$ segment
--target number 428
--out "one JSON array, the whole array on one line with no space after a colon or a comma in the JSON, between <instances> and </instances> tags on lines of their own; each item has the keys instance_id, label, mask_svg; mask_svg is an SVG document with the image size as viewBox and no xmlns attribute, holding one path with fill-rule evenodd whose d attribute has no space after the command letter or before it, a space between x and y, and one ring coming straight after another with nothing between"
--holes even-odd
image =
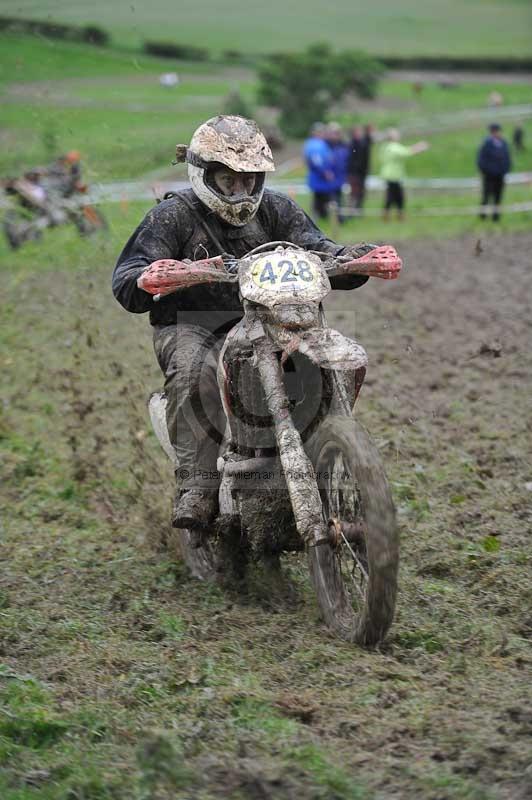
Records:
<instances>
[{"instance_id":1,"label":"number 428","mask_svg":"<svg viewBox=\"0 0 532 800\"><path fill-rule=\"evenodd\" d=\"M275 272L270 261L266 263L259 277L259 282L262 283L268 282L272 284L278 283L293 283L302 280L306 282L312 282L314 278L310 264L304 260L299 260L295 263L289 260L280 260L276 266Z\"/></svg>"}]
</instances>

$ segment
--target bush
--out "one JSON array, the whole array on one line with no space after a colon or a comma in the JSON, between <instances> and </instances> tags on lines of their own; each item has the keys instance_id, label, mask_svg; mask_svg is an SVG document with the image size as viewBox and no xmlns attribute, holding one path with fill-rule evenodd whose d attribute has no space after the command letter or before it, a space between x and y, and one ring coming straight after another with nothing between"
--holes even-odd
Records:
<instances>
[{"instance_id":1,"label":"bush","mask_svg":"<svg viewBox=\"0 0 532 800\"><path fill-rule=\"evenodd\" d=\"M12 18L2 16L0 19L0 31L18 32L16 27L17 21Z\"/></svg>"},{"instance_id":2,"label":"bush","mask_svg":"<svg viewBox=\"0 0 532 800\"><path fill-rule=\"evenodd\" d=\"M234 49L228 49L223 51L222 52L222 60L229 63L239 63L247 60L242 52Z\"/></svg>"},{"instance_id":3,"label":"bush","mask_svg":"<svg viewBox=\"0 0 532 800\"><path fill-rule=\"evenodd\" d=\"M478 72L502 72L507 73L532 71L532 58L518 57L476 57L435 55L437 56L384 56L378 58L388 68L399 69L440 70L446 70L450 71L463 70Z\"/></svg>"},{"instance_id":4,"label":"bush","mask_svg":"<svg viewBox=\"0 0 532 800\"><path fill-rule=\"evenodd\" d=\"M98 26L91 25L83 28L82 31L83 41L94 45L101 46L108 44L110 39L109 34L105 30Z\"/></svg>"},{"instance_id":5,"label":"bush","mask_svg":"<svg viewBox=\"0 0 532 800\"><path fill-rule=\"evenodd\" d=\"M12 32L46 36L51 38L64 39L75 38L78 29L72 26L64 25L52 22L5 17L0 17L0 29Z\"/></svg>"},{"instance_id":6,"label":"bush","mask_svg":"<svg viewBox=\"0 0 532 800\"><path fill-rule=\"evenodd\" d=\"M203 61L209 60L209 52L207 49L190 45L184 45L167 42L155 41L144 41L144 51L149 54L165 58L170 58L178 60Z\"/></svg>"},{"instance_id":7,"label":"bush","mask_svg":"<svg viewBox=\"0 0 532 800\"><path fill-rule=\"evenodd\" d=\"M223 105L224 114L241 116L247 118L253 117L253 111L250 105L242 96L238 89L234 89L225 97Z\"/></svg>"},{"instance_id":8,"label":"bush","mask_svg":"<svg viewBox=\"0 0 532 800\"><path fill-rule=\"evenodd\" d=\"M96 45L104 45L109 43L110 37L106 31L98 26L91 26L81 27L46 21L6 17L0 17L0 30L9 32L43 36L48 38L84 42Z\"/></svg>"},{"instance_id":9,"label":"bush","mask_svg":"<svg viewBox=\"0 0 532 800\"><path fill-rule=\"evenodd\" d=\"M269 57L259 68L259 98L261 102L278 107L281 111L280 122L281 129L290 136L302 137L307 133L313 122L324 119L331 105L350 90L365 98L373 98L376 94L379 78L384 68L378 61L363 52L349 51L334 53L327 44L315 44L300 54L277 54Z\"/></svg>"}]
</instances>

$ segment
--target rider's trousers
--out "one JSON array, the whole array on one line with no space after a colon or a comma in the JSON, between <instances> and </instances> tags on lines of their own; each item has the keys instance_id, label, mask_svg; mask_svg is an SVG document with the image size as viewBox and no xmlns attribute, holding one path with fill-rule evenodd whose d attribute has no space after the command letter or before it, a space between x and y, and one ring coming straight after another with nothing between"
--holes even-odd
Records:
<instances>
[{"instance_id":1,"label":"rider's trousers","mask_svg":"<svg viewBox=\"0 0 532 800\"><path fill-rule=\"evenodd\" d=\"M216 378L219 355L225 336L217 336L197 325L184 323L154 327L154 348L160 366L165 376L164 386L167 400L166 414L169 436L177 456L176 476L183 489L196 487L216 489L220 480L216 468L217 458L224 431L225 421Z\"/></svg>"}]
</instances>

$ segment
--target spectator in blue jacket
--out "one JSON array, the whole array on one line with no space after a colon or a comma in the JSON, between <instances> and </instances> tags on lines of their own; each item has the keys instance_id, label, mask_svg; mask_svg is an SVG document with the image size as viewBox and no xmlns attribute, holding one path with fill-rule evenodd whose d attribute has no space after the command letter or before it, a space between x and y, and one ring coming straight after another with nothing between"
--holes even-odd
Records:
<instances>
[{"instance_id":1,"label":"spectator in blue jacket","mask_svg":"<svg viewBox=\"0 0 532 800\"><path fill-rule=\"evenodd\" d=\"M308 171L307 178L307 184L312 192L313 198L312 206L314 214L318 219L325 219L328 214L328 205L331 199L335 177L333 171L333 162L332 151L326 140L327 134L327 127L322 123L318 122L312 126L309 138L304 143L303 154Z\"/></svg>"},{"instance_id":2,"label":"spectator in blue jacket","mask_svg":"<svg viewBox=\"0 0 532 800\"><path fill-rule=\"evenodd\" d=\"M343 222L343 217L341 212L343 197L343 187L347 180L347 170L349 158L349 147L344 138L343 130L339 123L332 122L327 125L326 132L326 140L331 150L333 179L331 190L331 199L337 203L338 207L338 215L339 221Z\"/></svg>"},{"instance_id":3,"label":"spectator in blue jacket","mask_svg":"<svg viewBox=\"0 0 532 800\"><path fill-rule=\"evenodd\" d=\"M486 219L486 208L493 200L493 208L492 219L497 222L500 218L500 208L504 187L505 177L511 168L511 159L508 145L502 136L502 127L497 123L491 123L488 128L489 134L482 143L477 156L477 165L482 177L482 194L480 219Z\"/></svg>"}]
</instances>

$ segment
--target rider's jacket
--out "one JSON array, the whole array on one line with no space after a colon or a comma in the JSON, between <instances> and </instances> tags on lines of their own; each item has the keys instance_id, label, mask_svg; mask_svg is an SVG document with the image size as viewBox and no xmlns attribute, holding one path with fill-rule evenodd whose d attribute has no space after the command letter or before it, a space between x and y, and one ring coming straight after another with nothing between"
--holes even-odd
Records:
<instances>
[{"instance_id":1,"label":"rider's jacket","mask_svg":"<svg viewBox=\"0 0 532 800\"><path fill-rule=\"evenodd\" d=\"M151 209L128 241L119 258L113 273L112 286L114 295L124 308L135 313L150 312L151 325L167 325L179 322L180 312L189 312L182 319L190 323L192 314L194 323L213 330L230 321L234 322L244 315L236 284L201 285L181 290L154 302L152 296L137 287L137 279L146 267L158 259L197 260L218 255L224 252L239 258L259 245L274 241L288 241L307 249L326 251L337 255L348 249L329 240L296 203L281 193L265 189L261 204L255 217L246 226L236 227L225 223L199 201L191 189L183 190ZM352 289L364 284L368 278L361 276L344 276L331 279L332 289ZM209 229L219 244L219 248L209 233ZM208 229L204 228L202 221L207 223Z\"/></svg>"}]
</instances>

